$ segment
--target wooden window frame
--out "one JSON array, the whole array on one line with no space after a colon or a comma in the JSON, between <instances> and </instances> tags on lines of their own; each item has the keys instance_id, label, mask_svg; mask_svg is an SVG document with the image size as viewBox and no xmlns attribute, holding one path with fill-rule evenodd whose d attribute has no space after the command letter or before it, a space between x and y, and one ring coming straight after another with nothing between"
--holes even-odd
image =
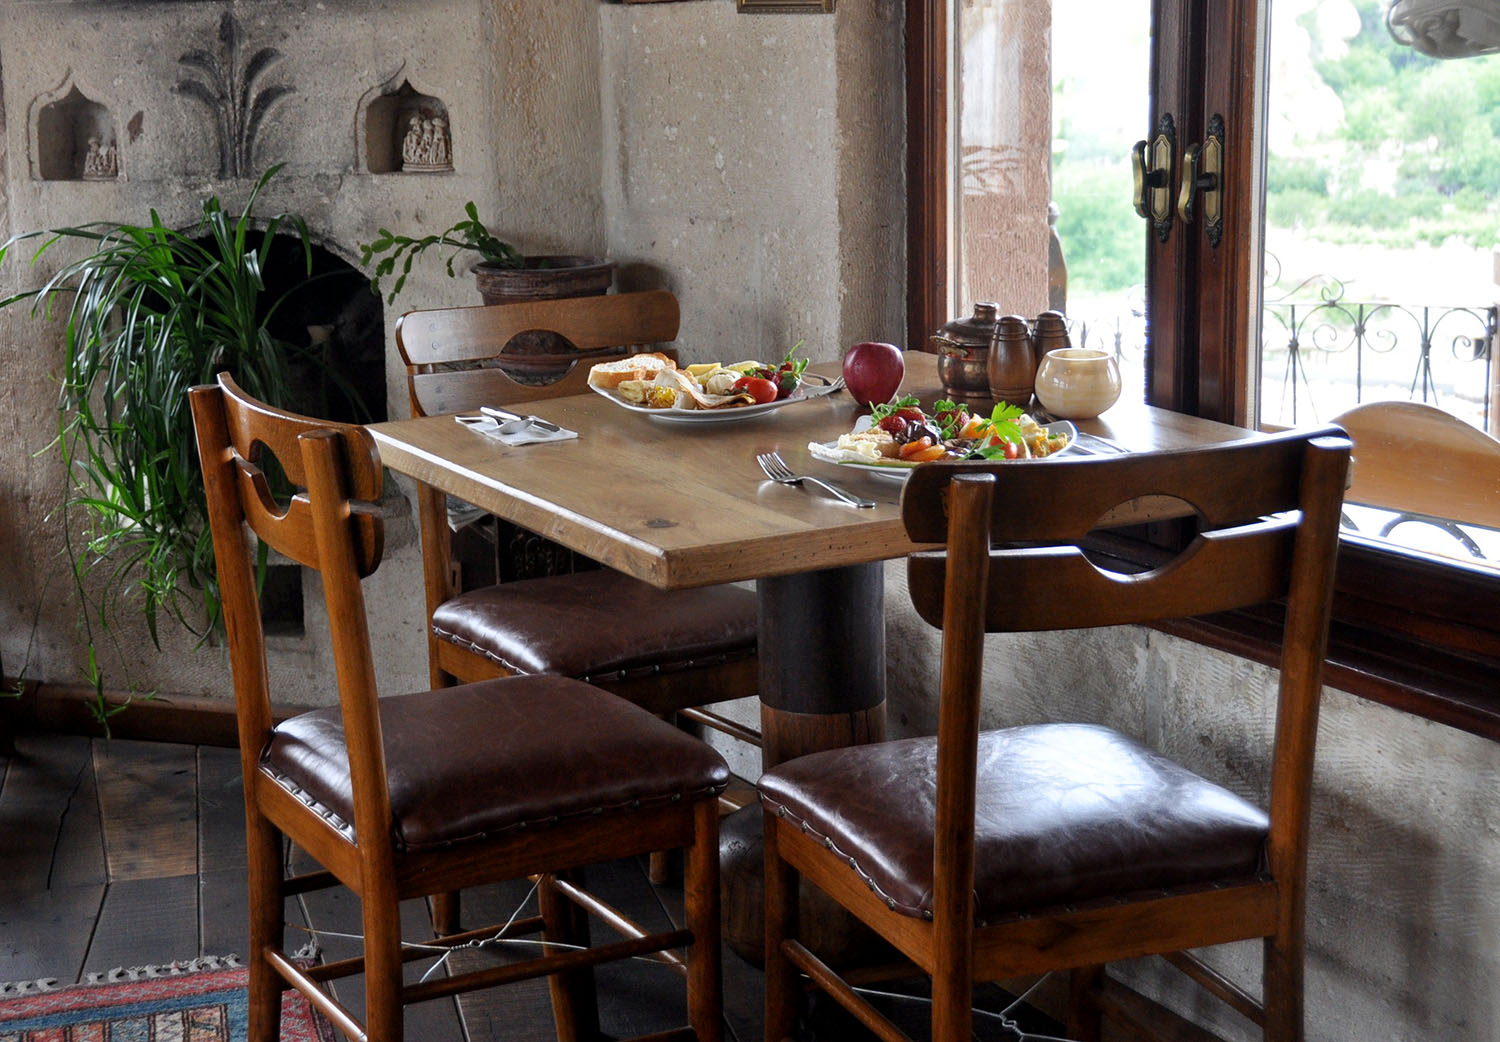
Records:
<instances>
[{"instance_id":1,"label":"wooden window frame","mask_svg":"<svg viewBox=\"0 0 1500 1042\"><path fill-rule=\"evenodd\" d=\"M1500 734L1500 609L1500 574L1458 562L1396 551L1353 535L1341 546L1326 682L1342 690L1497 741ZM1244 129L1231 132L1226 148L1238 189L1225 203L1225 240L1236 248L1210 253L1198 240L1178 235L1167 248L1148 251L1148 283L1153 284L1147 394L1151 403L1223 421L1243 423L1248 411L1247 351L1252 316L1260 305L1248 274L1260 233L1252 194L1261 183L1257 144ZM907 0L908 344L919 345L948 318L949 218L948 171L950 0ZM1182 126L1200 126L1206 110L1230 104L1248 113L1256 106L1255 34L1261 0L1228 0L1216 33L1206 25L1202 0L1154 0L1153 65L1167 71L1155 85L1151 125L1157 124L1157 105L1173 107ZM1281 629L1274 612L1174 621L1162 630L1262 662L1276 661ZM1225 85L1239 93L1228 98L1206 95L1203 83Z\"/></svg>"}]
</instances>

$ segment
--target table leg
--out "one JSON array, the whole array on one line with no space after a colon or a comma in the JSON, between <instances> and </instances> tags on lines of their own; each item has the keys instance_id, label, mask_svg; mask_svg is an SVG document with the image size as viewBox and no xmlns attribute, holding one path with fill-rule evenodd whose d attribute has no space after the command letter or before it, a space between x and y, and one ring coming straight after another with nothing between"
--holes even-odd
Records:
<instances>
[{"instance_id":1,"label":"table leg","mask_svg":"<svg viewBox=\"0 0 1500 1042\"><path fill-rule=\"evenodd\" d=\"M759 668L764 769L819 750L885 739L884 567L875 563L759 580ZM739 955L757 966L763 964L763 848L761 808L757 801L724 818L720 824L725 940ZM823 894L803 889L801 936L825 959L841 965L863 953L882 950L873 935Z\"/></svg>"},{"instance_id":2,"label":"table leg","mask_svg":"<svg viewBox=\"0 0 1500 1042\"><path fill-rule=\"evenodd\" d=\"M764 768L822 749L883 740L885 734L884 571L882 561L759 580L759 666Z\"/></svg>"}]
</instances>

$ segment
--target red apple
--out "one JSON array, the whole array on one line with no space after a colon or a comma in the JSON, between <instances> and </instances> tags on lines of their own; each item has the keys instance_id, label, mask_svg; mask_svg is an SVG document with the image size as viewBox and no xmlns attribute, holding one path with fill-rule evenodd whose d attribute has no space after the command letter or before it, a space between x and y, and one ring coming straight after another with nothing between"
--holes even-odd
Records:
<instances>
[{"instance_id":1,"label":"red apple","mask_svg":"<svg viewBox=\"0 0 1500 1042\"><path fill-rule=\"evenodd\" d=\"M848 349L843 359L842 372L848 390L858 403L866 406L890 401L895 394L904 376L904 363L901 349L893 344L878 342L862 342Z\"/></svg>"}]
</instances>

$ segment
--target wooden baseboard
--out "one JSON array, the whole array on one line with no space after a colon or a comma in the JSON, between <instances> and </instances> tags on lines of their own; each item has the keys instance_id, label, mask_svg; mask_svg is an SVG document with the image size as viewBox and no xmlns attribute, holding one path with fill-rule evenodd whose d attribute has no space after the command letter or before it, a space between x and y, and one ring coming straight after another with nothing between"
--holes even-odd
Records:
<instances>
[{"instance_id":1,"label":"wooden baseboard","mask_svg":"<svg viewBox=\"0 0 1500 1042\"><path fill-rule=\"evenodd\" d=\"M125 707L109 716L107 733L110 737L228 747L238 746L237 724L233 702L194 696L167 694L146 698L115 691L105 691L106 704ZM57 733L105 736L106 730L93 711L97 692L87 686L15 681L4 677L0 691L19 692L19 696L0 694L0 752L10 748L10 736L22 730L39 730ZM307 707L273 706L273 716L278 721L305 711Z\"/></svg>"}]
</instances>

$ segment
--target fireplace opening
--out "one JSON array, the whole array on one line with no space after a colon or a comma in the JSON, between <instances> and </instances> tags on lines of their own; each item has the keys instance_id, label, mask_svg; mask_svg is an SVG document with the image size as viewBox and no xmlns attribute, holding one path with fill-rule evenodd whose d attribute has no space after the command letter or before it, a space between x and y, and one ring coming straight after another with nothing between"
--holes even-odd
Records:
<instances>
[{"instance_id":1,"label":"fireplace opening","mask_svg":"<svg viewBox=\"0 0 1500 1042\"><path fill-rule=\"evenodd\" d=\"M261 314L271 336L298 349L288 360L287 381L291 398L278 404L291 411L328 420L355 423L378 422L387 418L383 300L370 289L369 277L325 247L309 243L312 260L310 276L303 254L303 243L299 237L278 232L263 255ZM260 600L262 622L268 637L300 641L305 633L303 568L274 555L263 576ZM246 248L255 249L264 242L263 232L252 232ZM273 302L281 304L267 316Z\"/></svg>"},{"instance_id":2,"label":"fireplace opening","mask_svg":"<svg viewBox=\"0 0 1500 1042\"><path fill-rule=\"evenodd\" d=\"M262 318L272 302L283 300L266 324L272 336L299 349L289 364L288 382L294 398L281 404L292 411L340 422L378 422L387 418L384 315L381 298L370 290L369 277L326 248L311 243L312 269L308 276L300 238L279 232L263 256Z\"/></svg>"}]
</instances>

